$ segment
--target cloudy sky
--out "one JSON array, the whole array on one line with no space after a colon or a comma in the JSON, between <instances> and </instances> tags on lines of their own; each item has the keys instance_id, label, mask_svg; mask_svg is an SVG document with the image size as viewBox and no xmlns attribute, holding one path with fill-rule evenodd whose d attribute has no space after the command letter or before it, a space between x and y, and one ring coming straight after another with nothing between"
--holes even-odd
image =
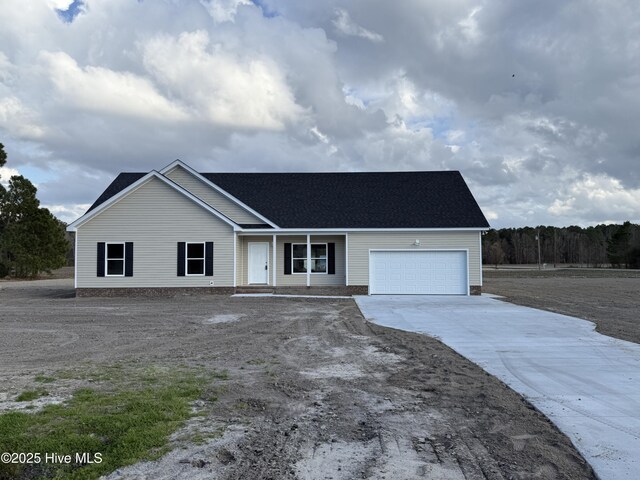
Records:
<instances>
[{"instance_id":1,"label":"cloudy sky","mask_svg":"<svg viewBox=\"0 0 640 480\"><path fill-rule=\"evenodd\" d=\"M0 138L10 159L1 172L3 182L18 172L38 184L40 201L66 222L76 219L120 171L158 170L178 157L200 171L326 171L461 170L492 226L596 224L602 222L640 221L640 3L635 0L502 0L480 1L452 0L320 0L2 0L0 20Z\"/></svg>"}]
</instances>

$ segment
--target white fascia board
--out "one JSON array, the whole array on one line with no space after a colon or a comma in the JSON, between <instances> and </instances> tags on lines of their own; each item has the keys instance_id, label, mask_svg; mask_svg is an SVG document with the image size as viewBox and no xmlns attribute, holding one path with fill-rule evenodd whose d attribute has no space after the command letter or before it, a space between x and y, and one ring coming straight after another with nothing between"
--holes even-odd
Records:
<instances>
[{"instance_id":1,"label":"white fascia board","mask_svg":"<svg viewBox=\"0 0 640 480\"><path fill-rule=\"evenodd\" d=\"M275 228L279 227L274 223L247 205L202 175L180 160L176 160L159 171L163 175L178 166L184 169L198 179L247 211L263 221L267 224Z\"/></svg>"},{"instance_id":2,"label":"white fascia board","mask_svg":"<svg viewBox=\"0 0 640 480\"><path fill-rule=\"evenodd\" d=\"M153 178L156 178L194 202L232 227L234 231L241 230L239 226L227 217L210 206L188 191L158 172L154 170L144 176L101 204L93 210L85 214L67 227L67 231L74 232L83 224L90 220L132 192L146 183Z\"/></svg>"},{"instance_id":3,"label":"white fascia board","mask_svg":"<svg viewBox=\"0 0 640 480\"><path fill-rule=\"evenodd\" d=\"M346 232L378 232L382 233L391 232L449 232L453 231L472 232L479 232L485 229L473 227L471 228L319 228L301 229L297 228L257 229L242 229L240 235L263 234L285 233L290 234L298 234L305 235L309 232L327 234L333 233L338 234L343 234Z\"/></svg>"}]
</instances>

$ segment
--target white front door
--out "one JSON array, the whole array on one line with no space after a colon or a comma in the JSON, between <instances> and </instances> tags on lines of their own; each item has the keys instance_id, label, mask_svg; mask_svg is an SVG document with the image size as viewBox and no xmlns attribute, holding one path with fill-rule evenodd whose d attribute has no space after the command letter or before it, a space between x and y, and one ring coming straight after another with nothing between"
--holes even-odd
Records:
<instances>
[{"instance_id":1,"label":"white front door","mask_svg":"<svg viewBox=\"0 0 640 480\"><path fill-rule=\"evenodd\" d=\"M249 284L268 284L268 280L269 272L268 268L269 250L269 243L265 242L250 242L248 245L248 280Z\"/></svg>"}]
</instances>

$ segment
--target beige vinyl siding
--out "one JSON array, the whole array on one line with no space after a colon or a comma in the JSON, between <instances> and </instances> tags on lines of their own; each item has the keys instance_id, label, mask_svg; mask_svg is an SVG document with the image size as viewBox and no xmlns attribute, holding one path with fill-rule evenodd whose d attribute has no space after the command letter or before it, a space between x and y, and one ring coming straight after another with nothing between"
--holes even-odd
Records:
<instances>
[{"instance_id":1,"label":"beige vinyl siding","mask_svg":"<svg viewBox=\"0 0 640 480\"><path fill-rule=\"evenodd\" d=\"M212 280L215 286L233 286L233 246L234 236L232 227L158 179L154 177L79 227L77 251L77 288L102 287L188 287L209 286ZM134 260L133 277L96 277L97 242L134 242ZM177 276L177 242L214 242L214 276Z\"/></svg>"},{"instance_id":2,"label":"beige vinyl siding","mask_svg":"<svg viewBox=\"0 0 640 480\"><path fill-rule=\"evenodd\" d=\"M345 236L329 236L311 235L311 243L335 243L335 275L323 274L310 274L311 286L320 286L345 285ZM277 286L306 286L306 274L298 274L284 275L284 243L306 243L306 236L277 236L276 263Z\"/></svg>"},{"instance_id":3,"label":"beige vinyl siding","mask_svg":"<svg viewBox=\"0 0 640 480\"><path fill-rule=\"evenodd\" d=\"M356 232L350 232L348 240L349 250L349 285L369 285L369 249L463 249L468 250L469 274L470 285L481 285L481 270L480 231L443 231L441 232L390 232L386 233ZM413 245L416 240L421 241L419 246Z\"/></svg>"},{"instance_id":4,"label":"beige vinyl siding","mask_svg":"<svg viewBox=\"0 0 640 480\"><path fill-rule=\"evenodd\" d=\"M232 201L181 167L177 166L164 175L169 179L181 186L238 224L263 224L265 222Z\"/></svg>"}]
</instances>

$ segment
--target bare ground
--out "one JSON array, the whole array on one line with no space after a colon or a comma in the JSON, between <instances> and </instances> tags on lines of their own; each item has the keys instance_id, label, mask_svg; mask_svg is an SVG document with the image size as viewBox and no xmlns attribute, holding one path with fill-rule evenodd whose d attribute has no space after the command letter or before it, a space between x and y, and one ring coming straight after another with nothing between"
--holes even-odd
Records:
<instances>
[{"instance_id":1,"label":"bare ground","mask_svg":"<svg viewBox=\"0 0 640 480\"><path fill-rule=\"evenodd\" d=\"M549 269L540 271L528 269L485 269L483 291L503 296L505 301L590 320L596 323L596 330L605 335L633 342L640 343L640 271L632 270L590 269L575 268L571 269Z\"/></svg>"},{"instance_id":2,"label":"bare ground","mask_svg":"<svg viewBox=\"0 0 640 480\"><path fill-rule=\"evenodd\" d=\"M374 326L363 319L353 300L323 299L245 298L218 296L183 296L161 299L75 299L69 280L0 283L0 404L7 404L38 375L71 368L82 369L122 362L130 366L184 364L229 371L229 379L215 392L219 400L211 405L207 417L200 417L174 436L173 450L159 461L140 463L113 473L108 479L137 478L304 479L534 479L594 479L592 470L570 443L541 413L497 380L431 337ZM189 440L189 430L218 431L222 434L199 445ZM47 386L55 398L64 398L72 384L58 382Z\"/></svg>"}]
</instances>

